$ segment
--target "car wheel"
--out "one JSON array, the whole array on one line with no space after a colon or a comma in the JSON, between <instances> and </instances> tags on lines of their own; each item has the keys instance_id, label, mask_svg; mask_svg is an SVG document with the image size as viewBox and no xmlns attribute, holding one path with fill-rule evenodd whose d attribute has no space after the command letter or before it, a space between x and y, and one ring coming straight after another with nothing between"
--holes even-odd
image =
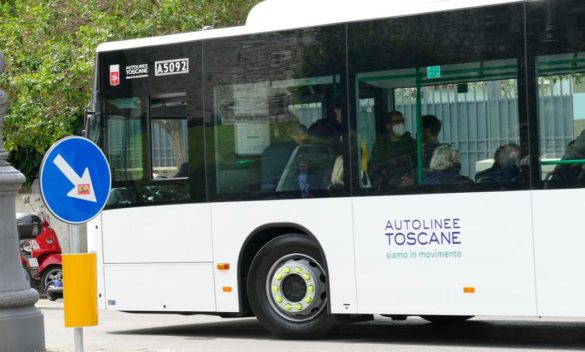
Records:
<instances>
[{"instance_id":1,"label":"car wheel","mask_svg":"<svg viewBox=\"0 0 585 352\"><path fill-rule=\"evenodd\" d=\"M251 308L262 325L273 334L283 338L318 338L332 331L336 326L334 318L328 311L328 289L327 274L324 268L324 261L316 245L308 238L304 236L291 234L278 237L266 244L258 253L253 260L248 277L248 295Z\"/></svg>"},{"instance_id":2,"label":"car wheel","mask_svg":"<svg viewBox=\"0 0 585 352\"><path fill-rule=\"evenodd\" d=\"M62 272L62 267L60 266L50 266L43 271L41 278L41 292L46 294L46 290L47 290L49 284L54 281L61 281L61 283L63 279Z\"/></svg>"}]
</instances>

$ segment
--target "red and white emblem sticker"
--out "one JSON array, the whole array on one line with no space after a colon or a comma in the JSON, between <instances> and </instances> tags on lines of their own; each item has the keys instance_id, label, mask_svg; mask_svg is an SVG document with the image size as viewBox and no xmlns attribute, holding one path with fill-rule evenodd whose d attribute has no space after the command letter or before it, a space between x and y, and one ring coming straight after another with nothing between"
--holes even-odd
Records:
<instances>
[{"instance_id":1,"label":"red and white emblem sticker","mask_svg":"<svg viewBox=\"0 0 585 352\"><path fill-rule=\"evenodd\" d=\"M120 83L120 66L118 65L110 65L110 85L113 86L118 86Z\"/></svg>"},{"instance_id":2,"label":"red and white emblem sticker","mask_svg":"<svg viewBox=\"0 0 585 352\"><path fill-rule=\"evenodd\" d=\"M78 184L77 187L78 195L87 195L91 194L90 189L90 184Z\"/></svg>"}]
</instances>

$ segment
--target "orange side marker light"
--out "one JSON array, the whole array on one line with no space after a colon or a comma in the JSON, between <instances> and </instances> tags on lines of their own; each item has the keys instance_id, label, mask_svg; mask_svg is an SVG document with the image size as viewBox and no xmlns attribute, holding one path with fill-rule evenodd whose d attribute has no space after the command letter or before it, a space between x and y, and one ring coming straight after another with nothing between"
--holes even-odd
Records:
<instances>
[{"instance_id":1,"label":"orange side marker light","mask_svg":"<svg viewBox=\"0 0 585 352\"><path fill-rule=\"evenodd\" d=\"M464 287L463 290L464 293L475 293L475 287Z\"/></svg>"},{"instance_id":2,"label":"orange side marker light","mask_svg":"<svg viewBox=\"0 0 585 352\"><path fill-rule=\"evenodd\" d=\"M232 287L230 286L224 286L223 288L223 292L230 293L228 292L232 292Z\"/></svg>"},{"instance_id":3,"label":"orange side marker light","mask_svg":"<svg viewBox=\"0 0 585 352\"><path fill-rule=\"evenodd\" d=\"M217 269L220 270L229 270L230 268L230 264L228 263L218 263L217 265Z\"/></svg>"}]
</instances>

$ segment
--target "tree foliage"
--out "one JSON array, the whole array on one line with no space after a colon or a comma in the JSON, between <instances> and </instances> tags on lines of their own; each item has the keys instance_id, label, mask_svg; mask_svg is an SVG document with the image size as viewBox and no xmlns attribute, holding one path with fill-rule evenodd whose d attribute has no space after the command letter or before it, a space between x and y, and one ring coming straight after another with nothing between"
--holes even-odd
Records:
<instances>
[{"instance_id":1,"label":"tree foliage","mask_svg":"<svg viewBox=\"0 0 585 352\"><path fill-rule=\"evenodd\" d=\"M200 30L204 25L223 27L243 24L249 9L261 0L48 0L42 1L20 0L0 0L0 48L6 57L6 71L0 78L0 86L7 91L11 101L5 120L4 133L11 163L25 174L29 182L35 177L43 154L53 142L65 136L79 133L83 121L83 110L89 106L96 48L102 42L153 36Z\"/></svg>"}]
</instances>

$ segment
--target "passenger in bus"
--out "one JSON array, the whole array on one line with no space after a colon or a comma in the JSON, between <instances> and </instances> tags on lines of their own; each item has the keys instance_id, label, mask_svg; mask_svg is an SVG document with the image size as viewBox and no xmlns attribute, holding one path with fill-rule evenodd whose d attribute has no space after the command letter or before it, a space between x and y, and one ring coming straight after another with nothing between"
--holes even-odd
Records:
<instances>
[{"instance_id":1,"label":"passenger in bus","mask_svg":"<svg viewBox=\"0 0 585 352\"><path fill-rule=\"evenodd\" d=\"M402 113L398 111L393 111L387 114L385 121L384 126L387 131L387 135L379 137L374 145L369 165L371 180L374 187L379 190L387 189L387 187L410 186L414 184L416 169L416 150L417 148L415 139L411 137L410 133L405 130L405 119Z\"/></svg>"},{"instance_id":2,"label":"passenger in bus","mask_svg":"<svg viewBox=\"0 0 585 352\"><path fill-rule=\"evenodd\" d=\"M183 162L179 167L178 172L172 177L175 178L183 178L188 177L188 162Z\"/></svg>"},{"instance_id":3,"label":"passenger in bus","mask_svg":"<svg viewBox=\"0 0 585 352\"><path fill-rule=\"evenodd\" d=\"M585 130L583 130L579 136L568 144L566 150L561 159L562 160L578 160L578 163L570 164L560 164L556 166L551 175L550 180L559 182L566 186L581 185L585 184L585 166L582 162L585 158Z\"/></svg>"},{"instance_id":4,"label":"passenger in bus","mask_svg":"<svg viewBox=\"0 0 585 352\"><path fill-rule=\"evenodd\" d=\"M343 155L339 154L336 158L334 162L331 174L330 181L329 190L339 190L343 189L345 184L344 180L344 176Z\"/></svg>"},{"instance_id":5,"label":"passenger in bus","mask_svg":"<svg viewBox=\"0 0 585 352\"><path fill-rule=\"evenodd\" d=\"M442 185L451 184L449 185L458 184L473 184L473 181L469 178L460 174L460 167L458 151L448 144L442 144L435 149L430 164L430 172L423 178L423 185Z\"/></svg>"},{"instance_id":6,"label":"passenger in bus","mask_svg":"<svg viewBox=\"0 0 585 352\"><path fill-rule=\"evenodd\" d=\"M489 168L476 174L475 179L476 183L521 183L523 180L522 173L520 167L521 153L521 149L516 143L509 143L497 148L494 154L494 164Z\"/></svg>"},{"instance_id":7,"label":"passenger in bus","mask_svg":"<svg viewBox=\"0 0 585 352\"><path fill-rule=\"evenodd\" d=\"M324 181L323 177L315 173L310 170L308 162L304 160L301 160L298 165L297 173L298 189L302 198L311 197L311 190L320 190L325 189Z\"/></svg>"},{"instance_id":8,"label":"passenger in bus","mask_svg":"<svg viewBox=\"0 0 585 352\"><path fill-rule=\"evenodd\" d=\"M305 144L308 139L307 129L303 125L299 124L293 126L287 130L290 140L274 144L265 149L261 158L261 191L274 191L293 152L298 145Z\"/></svg>"},{"instance_id":9,"label":"passenger in bus","mask_svg":"<svg viewBox=\"0 0 585 352\"><path fill-rule=\"evenodd\" d=\"M438 135L441 129L442 125L441 121L434 115L425 115L421 117L422 121L423 147L423 167L428 170L430 163L434 151L440 144L438 140Z\"/></svg>"},{"instance_id":10,"label":"passenger in bus","mask_svg":"<svg viewBox=\"0 0 585 352\"><path fill-rule=\"evenodd\" d=\"M342 120L341 99L339 96L334 99L332 108L328 111L327 116L314 122L308 129L308 133L314 143L327 145L331 147L332 152L336 155L341 154L342 148Z\"/></svg>"}]
</instances>

